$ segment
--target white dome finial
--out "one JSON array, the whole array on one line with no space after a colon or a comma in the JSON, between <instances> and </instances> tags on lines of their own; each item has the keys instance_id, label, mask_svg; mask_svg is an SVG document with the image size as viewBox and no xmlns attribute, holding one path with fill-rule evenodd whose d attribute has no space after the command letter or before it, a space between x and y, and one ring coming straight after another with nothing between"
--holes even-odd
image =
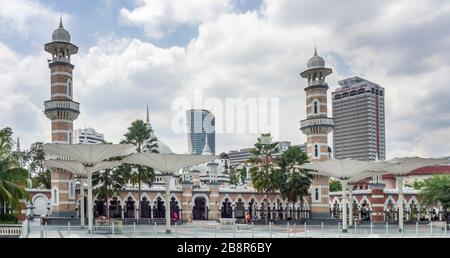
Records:
<instances>
[{"instance_id":1,"label":"white dome finial","mask_svg":"<svg viewBox=\"0 0 450 258\"><path fill-rule=\"evenodd\" d=\"M202 155L212 155L212 153L208 143L208 134L206 134L205 139L205 143L204 147L202 151Z\"/></svg>"}]
</instances>

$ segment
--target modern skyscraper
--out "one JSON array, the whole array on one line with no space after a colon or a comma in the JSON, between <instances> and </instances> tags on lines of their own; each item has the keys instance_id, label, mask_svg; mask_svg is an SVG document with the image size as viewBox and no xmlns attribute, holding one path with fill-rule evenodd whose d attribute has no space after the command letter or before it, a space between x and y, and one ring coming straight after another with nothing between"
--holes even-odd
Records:
<instances>
[{"instance_id":1,"label":"modern skyscraper","mask_svg":"<svg viewBox=\"0 0 450 258\"><path fill-rule=\"evenodd\" d=\"M328 134L333 130L334 123L333 119L327 117L327 91L329 87L325 81L325 78L332 73L332 69L326 68L324 59L317 54L317 50L315 50L314 56L309 59L307 63L307 69L300 74L302 78L307 79L308 86L304 89L306 92L306 112L307 118L301 121L301 129L303 133L307 135L307 154L312 161L329 160ZM320 176L315 175L313 179L310 190L311 198L311 213L313 217L323 217L328 216L329 188L328 177Z\"/></svg>"},{"instance_id":2,"label":"modern skyscraper","mask_svg":"<svg viewBox=\"0 0 450 258\"><path fill-rule=\"evenodd\" d=\"M61 143L72 144L73 138L73 121L78 118L79 113L79 103L73 101L73 90L72 73L74 66L70 61L70 56L78 52L78 47L70 42L70 33L64 29L61 19L59 27L52 33L52 42L45 44L44 49L52 55L52 59L47 61L51 72L51 100L44 101L45 110L45 114L51 121L52 139L52 143ZM69 216L74 215L75 205L75 184L73 174L67 171L59 169L52 169L51 177L52 193L52 214L58 216Z\"/></svg>"},{"instance_id":3,"label":"modern skyscraper","mask_svg":"<svg viewBox=\"0 0 450 258\"><path fill-rule=\"evenodd\" d=\"M342 86L332 93L332 102L333 116L335 123L335 127L333 135L334 147L334 158L341 159L349 158L361 160L374 160L378 159L383 160L386 158L385 141L385 123L384 88L374 83L359 77L353 77L338 82Z\"/></svg>"},{"instance_id":4,"label":"modern skyscraper","mask_svg":"<svg viewBox=\"0 0 450 258\"><path fill-rule=\"evenodd\" d=\"M75 143L86 144L98 144L105 143L104 136L104 135L95 131L95 129L91 128L87 128L83 129L79 129L75 131L75 138L74 136Z\"/></svg>"},{"instance_id":5,"label":"modern skyscraper","mask_svg":"<svg viewBox=\"0 0 450 258\"><path fill-rule=\"evenodd\" d=\"M202 109L192 109L186 111L188 131L188 149L190 154L201 155L205 146L206 140L207 136L207 143L212 154L215 155L215 117L210 111Z\"/></svg>"}]
</instances>

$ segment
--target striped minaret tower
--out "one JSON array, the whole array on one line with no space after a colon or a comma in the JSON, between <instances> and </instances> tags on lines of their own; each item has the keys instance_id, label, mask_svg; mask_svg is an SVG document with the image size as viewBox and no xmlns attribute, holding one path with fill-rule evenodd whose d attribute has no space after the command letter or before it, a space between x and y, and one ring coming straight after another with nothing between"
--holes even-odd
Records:
<instances>
[{"instance_id":1,"label":"striped minaret tower","mask_svg":"<svg viewBox=\"0 0 450 258\"><path fill-rule=\"evenodd\" d=\"M307 79L308 86L305 88L306 94L306 112L307 118L301 122L301 129L303 133L307 135L307 153L310 160L315 161L326 160L330 158L330 153L328 145L328 135L332 130L334 126L333 118L327 118L327 94L328 86L324 79L333 72L330 68L325 68L325 60L317 54L317 49L315 49L314 56L307 61L307 69L300 74L302 78ZM311 199L310 206L312 217L329 217L329 186L328 177L320 176L314 176L310 189Z\"/></svg>"},{"instance_id":2,"label":"striped minaret tower","mask_svg":"<svg viewBox=\"0 0 450 258\"><path fill-rule=\"evenodd\" d=\"M73 78L72 73L74 66L70 61L70 56L78 52L78 47L70 42L70 34L64 29L61 18L59 27L52 33L52 42L45 44L45 51L49 52L52 56L48 61L49 67L51 71L51 99L44 102L45 108L45 115L51 120L52 138L52 143L61 143L72 144L73 138L73 121L79 116L79 103L73 101ZM75 187L74 178L72 174L64 170L56 169L51 174L52 196L51 200L52 212L52 216L71 216L75 215Z\"/></svg>"}]
</instances>

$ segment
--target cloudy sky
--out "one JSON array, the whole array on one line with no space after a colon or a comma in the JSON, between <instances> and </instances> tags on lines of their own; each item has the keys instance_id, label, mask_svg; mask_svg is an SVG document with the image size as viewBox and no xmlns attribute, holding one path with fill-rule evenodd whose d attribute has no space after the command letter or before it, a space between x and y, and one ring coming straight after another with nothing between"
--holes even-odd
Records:
<instances>
[{"instance_id":1,"label":"cloudy sky","mask_svg":"<svg viewBox=\"0 0 450 258\"><path fill-rule=\"evenodd\" d=\"M11 126L25 148L35 141L50 142L50 123L43 113L43 101L50 99L50 77L47 62L49 54L43 51L43 45L51 40L51 34L58 25L60 15L75 44L79 46L79 53L71 59L74 64L74 99L81 103L81 114L75 122L75 128L93 127L104 134L107 140L117 143L133 120L145 117L146 103L150 108L150 118L156 134L175 151L182 153L187 151L186 135L171 130L171 119L176 111L171 108L173 100L180 97L190 98L195 90L200 90L205 98L280 98L280 138L297 144L305 141L305 137L299 130L299 121L305 118L305 83L299 75L312 55L315 43L320 53L334 72L327 80L331 90L337 87L337 81L350 76L361 76L386 88L387 158L406 155L437 156L449 155L450 129L450 4L449 0L399 0L395 1L355 0L338 1L332 0L310 1L296 0L102 0L97 1L83 0L0 0L0 127ZM216 151L227 151L251 146L257 137L257 133L235 134L216 134Z\"/></svg>"}]
</instances>

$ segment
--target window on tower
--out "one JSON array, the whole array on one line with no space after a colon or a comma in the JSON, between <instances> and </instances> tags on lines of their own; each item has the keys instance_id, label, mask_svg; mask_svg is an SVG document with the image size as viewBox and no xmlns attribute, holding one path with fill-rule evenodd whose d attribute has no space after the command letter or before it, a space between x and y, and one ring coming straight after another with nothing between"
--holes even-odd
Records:
<instances>
[{"instance_id":1,"label":"window on tower","mask_svg":"<svg viewBox=\"0 0 450 258\"><path fill-rule=\"evenodd\" d=\"M72 80L71 82L70 78L67 82L67 94L69 98L72 98L73 94Z\"/></svg>"},{"instance_id":2,"label":"window on tower","mask_svg":"<svg viewBox=\"0 0 450 258\"><path fill-rule=\"evenodd\" d=\"M315 200L318 201L319 199L319 189L317 188L315 188Z\"/></svg>"},{"instance_id":3,"label":"window on tower","mask_svg":"<svg viewBox=\"0 0 450 258\"><path fill-rule=\"evenodd\" d=\"M72 140L73 136L72 137L72 132L73 131L69 130L67 135L68 139L67 140L68 144L72 144Z\"/></svg>"},{"instance_id":4,"label":"window on tower","mask_svg":"<svg viewBox=\"0 0 450 258\"><path fill-rule=\"evenodd\" d=\"M318 149L318 145L315 145L314 148L314 156L317 157L319 156Z\"/></svg>"},{"instance_id":5,"label":"window on tower","mask_svg":"<svg viewBox=\"0 0 450 258\"><path fill-rule=\"evenodd\" d=\"M317 114L318 112L318 102L316 101L314 101L314 114Z\"/></svg>"}]
</instances>

